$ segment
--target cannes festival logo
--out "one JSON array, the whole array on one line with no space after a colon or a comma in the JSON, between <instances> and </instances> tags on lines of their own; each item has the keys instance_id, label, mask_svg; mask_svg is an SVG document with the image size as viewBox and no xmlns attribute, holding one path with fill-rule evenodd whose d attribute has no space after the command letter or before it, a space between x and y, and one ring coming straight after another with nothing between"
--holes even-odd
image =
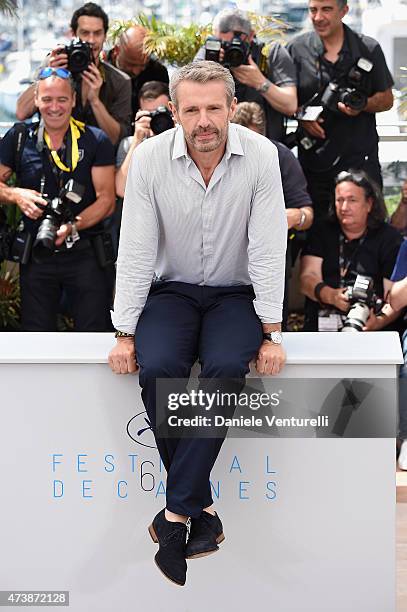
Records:
<instances>
[{"instance_id":1,"label":"cannes festival logo","mask_svg":"<svg viewBox=\"0 0 407 612\"><path fill-rule=\"evenodd\" d=\"M148 448L157 449L150 421L145 410L131 418L127 425L127 432L130 438L136 443Z\"/></svg>"}]
</instances>

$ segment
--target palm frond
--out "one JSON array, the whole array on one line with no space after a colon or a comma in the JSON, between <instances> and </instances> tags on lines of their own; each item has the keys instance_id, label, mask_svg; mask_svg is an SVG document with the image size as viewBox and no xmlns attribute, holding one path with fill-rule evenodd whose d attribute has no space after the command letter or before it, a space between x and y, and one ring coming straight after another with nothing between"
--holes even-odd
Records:
<instances>
[{"instance_id":1,"label":"palm frond","mask_svg":"<svg viewBox=\"0 0 407 612\"><path fill-rule=\"evenodd\" d=\"M0 0L0 12L6 15L11 16L16 16L17 14L17 7L16 3L12 0Z\"/></svg>"},{"instance_id":2,"label":"palm frond","mask_svg":"<svg viewBox=\"0 0 407 612\"><path fill-rule=\"evenodd\" d=\"M197 52L203 45L207 37L212 34L212 26L193 23L187 26L182 26L157 20L154 16L150 16L140 13L136 18L126 21L115 21L111 26L108 37L112 44L115 44L119 37L130 27L137 24L143 26L147 32L144 44L145 53L153 55L171 65L182 66L193 60ZM262 53L268 57L268 49L272 41L283 38L287 26L284 22L271 16L261 16L250 12L249 17L258 39L265 43Z\"/></svg>"}]
</instances>

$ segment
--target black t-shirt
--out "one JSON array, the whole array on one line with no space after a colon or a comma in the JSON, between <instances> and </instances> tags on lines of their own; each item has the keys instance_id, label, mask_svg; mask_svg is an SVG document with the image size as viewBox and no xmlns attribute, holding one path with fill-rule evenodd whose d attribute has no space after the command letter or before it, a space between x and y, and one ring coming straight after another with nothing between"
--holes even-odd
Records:
<instances>
[{"instance_id":1,"label":"black t-shirt","mask_svg":"<svg viewBox=\"0 0 407 612\"><path fill-rule=\"evenodd\" d=\"M37 136L35 128L29 128L21 158L20 168L19 187L33 189L41 192L41 177L45 177L44 193L51 199L58 196L60 189L71 177L86 188L81 202L77 204L72 204L72 211L76 216L96 200L96 195L91 176L92 167L114 165L114 148L107 136L102 130L94 127L86 126L84 132L80 131L80 137L78 141L79 155L79 162L73 173L60 172L58 181L52 169L51 162L44 146L42 154L36 150ZM13 126L5 135L0 142L0 164L15 170L15 127ZM81 232L81 236L91 235L103 231L103 223L98 224ZM24 216L26 227L30 228L35 232L36 224ZM65 159L64 151L59 151L60 158Z\"/></svg>"},{"instance_id":2,"label":"black t-shirt","mask_svg":"<svg viewBox=\"0 0 407 612\"><path fill-rule=\"evenodd\" d=\"M286 208L300 208L304 206L313 206L312 201L307 190L307 185L305 177L301 167L297 159L290 149L278 141L272 141L277 146L279 161L285 204Z\"/></svg>"},{"instance_id":3,"label":"black t-shirt","mask_svg":"<svg viewBox=\"0 0 407 612\"><path fill-rule=\"evenodd\" d=\"M265 68L263 72L267 78L274 84L279 87L296 86L296 73L294 64L286 48L276 41L271 44ZM266 100L262 94L258 92L253 88L243 84L235 79L236 97L238 102L255 102L259 104L265 113L266 119L266 136L271 139L281 141L285 134L284 115L273 108ZM260 66L262 63L260 54L261 48L254 42L251 52L253 60ZM203 47L197 53L195 60L200 60L205 59L205 48Z\"/></svg>"},{"instance_id":4,"label":"black t-shirt","mask_svg":"<svg viewBox=\"0 0 407 612\"><path fill-rule=\"evenodd\" d=\"M322 41L315 31L308 32L295 37L289 44L287 48L293 59L296 68L299 105L307 104L316 93L320 95L311 103L318 106L322 94L329 82L348 73L358 60L362 57L374 63L371 72L366 76L364 88L368 97L378 92L382 92L390 88L394 83L381 48L377 41L367 36L357 34L344 24L344 42L337 61L333 64L324 58L325 49ZM362 112L357 117L350 117L340 112L333 112L326 108L324 112L324 128L327 134L327 141L318 141L320 145L324 145L321 153L317 156L313 150L306 150L300 146L299 153L301 163L311 170L329 170L336 160L335 172L351 167L359 167L367 154L371 158L378 157L378 138L374 113Z\"/></svg>"},{"instance_id":5,"label":"black t-shirt","mask_svg":"<svg viewBox=\"0 0 407 612\"><path fill-rule=\"evenodd\" d=\"M375 292L379 297L383 297L383 278L390 279L393 271L399 249L402 242L402 238L398 231L387 223L383 223L377 228L368 230L364 238L350 241L344 237L344 255L346 274L341 285L339 257L340 253L340 236L341 230L338 221L320 221L315 223L310 230L308 239L301 256L310 255L322 258L322 275L323 281L332 287L337 288L341 286L353 286L356 276L360 274L373 278ZM305 312L307 320L317 327L318 302L306 298Z\"/></svg>"},{"instance_id":6,"label":"black t-shirt","mask_svg":"<svg viewBox=\"0 0 407 612\"><path fill-rule=\"evenodd\" d=\"M144 83L151 81L158 81L166 83L169 83L169 77L167 68L158 61L150 58L145 68L137 77L132 77L132 104L133 120L136 113L139 109L139 92Z\"/></svg>"},{"instance_id":7,"label":"black t-shirt","mask_svg":"<svg viewBox=\"0 0 407 612\"><path fill-rule=\"evenodd\" d=\"M136 113L139 109L139 92L144 83L151 81L158 81L166 83L169 83L169 75L166 67L157 60L150 58L142 72L137 76L131 77L132 95L131 93L132 116L133 121ZM112 51L110 51L108 57L110 63L114 65L115 63L113 58Z\"/></svg>"}]
</instances>

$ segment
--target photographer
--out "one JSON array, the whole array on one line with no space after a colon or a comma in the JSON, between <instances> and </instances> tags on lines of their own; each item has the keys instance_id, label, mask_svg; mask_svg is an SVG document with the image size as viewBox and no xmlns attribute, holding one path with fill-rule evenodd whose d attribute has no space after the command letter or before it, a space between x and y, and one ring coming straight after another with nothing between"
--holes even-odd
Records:
<instances>
[{"instance_id":1,"label":"photographer","mask_svg":"<svg viewBox=\"0 0 407 612\"><path fill-rule=\"evenodd\" d=\"M311 226L313 221L313 212L312 203L306 187L306 181L300 165L293 153L284 145L276 141L272 141L277 148L286 210L288 230L285 277L285 287L283 307L283 319L282 326L285 331L288 314L288 303L289 279L299 251L302 247L304 239L304 230L308 230ZM265 119L264 112L256 102L243 102L238 104L232 122L248 128L260 134L265 136ZM298 232L302 235L300 239Z\"/></svg>"},{"instance_id":2,"label":"photographer","mask_svg":"<svg viewBox=\"0 0 407 612\"><path fill-rule=\"evenodd\" d=\"M140 90L139 101L140 108L135 117L135 130L133 136L123 139L118 148L116 162L117 170L115 179L117 196L124 197L124 193L127 176L132 154L136 147L147 138L151 137L175 126L169 108L169 94L168 83L156 81L152 81L144 84ZM151 122L153 118L153 131L151 128Z\"/></svg>"},{"instance_id":3,"label":"photographer","mask_svg":"<svg viewBox=\"0 0 407 612\"><path fill-rule=\"evenodd\" d=\"M357 33L341 22L348 11L347 0L309 0L309 12L314 30L297 36L289 43L288 48L296 67L301 122L297 135L299 146L299 159L306 175L309 189L314 204L316 218L325 214L334 191L334 178L338 172L349 168L362 169L378 184L382 183L378 152L378 137L376 129L375 113L388 110L393 106L392 85L393 81L380 46L374 39Z\"/></svg>"},{"instance_id":4,"label":"photographer","mask_svg":"<svg viewBox=\"0 0 407 612\"><path fill-rule=\"evenodd\" d=\"M196 60L208 59L218 61L229 67L235 80L237 102L257 102L265 112L266 118L266 137L281 141L285 134L284 115L292 116L297 108L297 97L295 67L286 49L278 42L271 43L267 59L262 53L262 45L257 42L250 21L244 12L237 9L225 9L215 16L213 24L214 37L210 37L203 48L196 55ZM231 52L226 50L229 43L239 48L238 52L233 51L234 58L241 56L241 64L236 66L236 62L232 60L233 65L229 65L224 53ZM209 48L217 45L214 38L218 40L219 52Z\"/></svg>"},{"instance_id":5,"label":"photographer","mask_svg":"<svg viewBox=\"0 0 407 612\"><path fill-rule=\"evenodd\" d=\"M129 75L131 79L132 89L132 116L134 117L140 107L139 103L140 91L143 85L148 82L155 81L163 82L168 84L169 80L167 68L157 60L145 53L144 48L144 40L147 34L146 29L137 24L131 26L122 33L118 41L108 55L108 61L115 67Z\"/></svg>"},{"instance_id":6,"label":"photographer","mask_svg":"<svg viewBox=\"0 0 407 612\"><path fill-rule=\"evenodd\" d=\"M73 114L75 118L89 125L98 127L105 132L113 144L117 144L120 140L129 133L131 118L131 82L128 76L107 62L103 61L100 57L108 29L108 15L96 4L89 2L78 9L73 13L71 21L71 29L72 35L88 45L77 46L58 47L51 52L47 59L47 64L53 68L66 68L74 74L76 89L76 102ZM36 110L33 84L19 98L17 102L16 116L21 121L33 115ZM85 60L88 53L89 59Z\"/></svg>"},{"instance_id":7,"label":"photographer","mask_svg":"<svg viewBox=\"0 0 407 612\"><path fill-rule=\"evenodd\" d=\"M102 253L103 219L113 212L114 204L114 150L106 135L97 128L85 126L71 117L75 101L74 83L69 71L47 67L41 70L35 88L35 100L42 118L39 128L27 127L23 144L18 157L16 147L17 125L8 131L0 143L0 200L7 204L16 204L23 214L24 230L18 236L23 262L20 266L21 310L21 322L23 331L56 331L58 309L63 290L72 306L75 331L104 331L108 328L109 306L108 286ZM77 183L76 193L65 195L64 187L71 178ZM15 170L19 187L9 187L5 184Z\"/></svg>"},{"instance_id":8,"label":"photographer","mask_svg":"<svg viewBox=\"0 0 407 612\"><path fill-rule=\"evenodd\" d=\"M374 292L379 298L384 298L393 284L390 279L402 238L396 230L385 222L386 211L382 195L377 185L362 171L340 172L336 180L335 197L335 206L330 219L317 222L311 229L309 239L304 248L301 264L301 290L306 295L304 331L339 331L343 327L346 316L353 302L349 299L349 288L354 288L359 274L372 280ZM361 300L367 305L360 308L365 312L366 319L360 323L364 331L376 331L388 326L396 320L400 314L387 304L380 310L375 308L375 299L364 299L362 294Z\"/></svg>"}]
</instances>

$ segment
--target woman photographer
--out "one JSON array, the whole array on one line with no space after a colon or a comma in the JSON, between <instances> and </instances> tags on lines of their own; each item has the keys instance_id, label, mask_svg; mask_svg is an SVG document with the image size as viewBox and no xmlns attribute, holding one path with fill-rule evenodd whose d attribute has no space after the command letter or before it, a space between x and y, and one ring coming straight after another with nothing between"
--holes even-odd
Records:
<instances>
[{"instance_id":1,"label":"woman photographer","mask_svg":"<svg viewBox=\"0 0 407 612\"><path fill-rule=\"evenodd\" d=\"M365 331L377 331L388 326L396 320L400 313L387 304L381 309L377 304L376 297L384 299L392 285L390 279L402 239L398 231L386 223L387 212L380 189L363 171L342 172L336 177L335 198L334 205L327 219L321 220L313 226L302 256L301 269L301 290L306 295L304 331L337 331L341 330L352 303L365 303L368 308L361 306L358 312L359 319L364 309L366 315L360 326ZM349 296L349 289L354 287L358 274L371 279L371 283L359 292L359 298ZM354 321L348 321L353 328Z\"/></svg>"}]
</instances>

